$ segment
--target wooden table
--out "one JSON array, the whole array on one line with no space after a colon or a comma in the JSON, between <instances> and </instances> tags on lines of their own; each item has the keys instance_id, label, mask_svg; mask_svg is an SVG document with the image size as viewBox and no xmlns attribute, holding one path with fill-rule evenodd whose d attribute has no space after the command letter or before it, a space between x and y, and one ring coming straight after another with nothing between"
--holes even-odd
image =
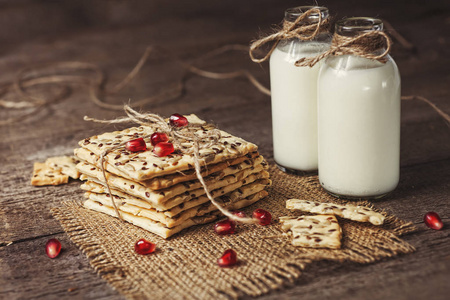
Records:
<instances>
[{"instance_id":1,"label":"wooden table","mask_svg":"<svg viewBox=\"0 0 450 300\"><path fill-rule=\"evenodd\" d=\"M231 51L212 59L194 61L196 57L226 44L248 44L258 33L281 21L284 9L301 4L297 1L179 1L176 5L166 1L71 1L47 2L25 0L21 1L3 1L0 13L0 81L12 81L21 68L43 62L80 61L95 63L107 73L109 87L123 78L135 64L148 45L158 45L170 49L175 55L204 69L219 72L247 69L268 87L268 66L252 64L245 52ZM102 109L91 102L86 89L79 85L74 85L70 96L20 122L1 127L0 240L0 299L123 299L120 295L94 273L84 255L70 241L49 211L63 201L82 198L79 181L71 181L68 185L53 187L33 187L29 183L33 162L44 161L47 157L71 153L78 140L114 128L82 121L84 115L99 118L121 117L122 112ZM261 299L399 299L448 299L450 268L450 130L440 116L427 105L418 101L403 101L402 106L401 181L393 195L375 204L404 219L416 223L420 231L403 237L418 249L415 253L367 265L333 263L324 261L310 265L294 285L261 297ZM326 0L332 15L338 19L347 16L374 16L386 19L414 46L413 51L395 43L393 54L402 75L402 94L426 96L445 112L450 113L450 35L450 1L433 1L417 4L406 1L373 2L363 4L355 0L336 3ZM193 75L184 77L185 89L177 99L145 105L142 109L166 116L172 113L195 113L208 120L212 120L225 130L258 144L262 153L270 159L272 155L270 98L259 92L244 79L212 80ZM181 68L168 57L153 56L135 80L117 96L106 98L107 103L119 104L151 95L180 79ZM440 212L446 227L439 231L428 229L422 223L423 215L429 211ZM52 261L45 255L44 246L49 238L57 238L63 243L63 253ZM3 119L21 112L1 108L0 115ZM49 88L39 94L47 95L51 92Z\"/></svg>"}]
</instances>

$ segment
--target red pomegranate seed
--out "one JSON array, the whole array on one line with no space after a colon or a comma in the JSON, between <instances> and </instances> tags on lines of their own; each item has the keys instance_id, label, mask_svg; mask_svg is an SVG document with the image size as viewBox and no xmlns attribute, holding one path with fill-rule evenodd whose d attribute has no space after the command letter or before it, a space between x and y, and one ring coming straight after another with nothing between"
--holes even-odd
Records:
<instances>
[{"instance_id":1,"label":"red pomegranate seed","mask_svg":"<svg viewBox=\"0 0 450 300\"><path fill-rule=\"evenodd\" d=\"M153 153L160 157L163 157L168 155L174 152L174 147L172 143L166 142L161 142L154 146Z\"/></svg>"},{"instance_id":2,"label":"red pomegranate seed","mask_svg":"<svg viewBox=\"0 0 450 300\"><path fill-rule=\"evenodd\" d=\"M271 222L271 215L269 212L262 209L256 209L253 213L253 218L258 219L260 225L264 225L262 226L269 225Z\"/></svg>"},{"instance_id":3,"label":"red pomegranate seed","mask_svg":"<svg viewBox=\"0 0 450 300\"><path fill-rule=\"evenodd\" d=\"M146 144L143 138L140 138L126 142L126 149L129 151L134 152L138 152L147 150Z\"/></svg>"},{"instance_id":4,"label":"red pomegranate seed","mask_svg":"<svg viewBox=\"0 0 450 300\"><path fill-rule=\"evenodd\" d=\"M61 248L61 243L56 239L51 239L47 241L46 246L46 253L49 258L55 258L60 254Z\"/></svg>"},{"instance_id":5,"label":"red pomegranate seed","mask_svg":"<svg viewBox=\"0 0 450 300\"><path fill-rule=\"evenodd\" d=\"M188 125L188 121L186 117L182 116L181 114L175 113L176 114L172 114L169 119L170 125L174 126L175 127L183 127Z\"/></svg>"},{"instance_id":6,"label":"red pomegranate seed","mask_svg":"<svg viewBox=\"0 0 450 300\"><path fill-rule=\"evenodd\" d=\"M135 252L142 255L146 255L154 252L156 247L156 245L144 239L141 239L137 241L135 245Z\"/></svg>"},{"instance_id":7,"label":"red pomegranate seed","mask_svg":"<svg viewBox=\"0 0 450 300\"><path fill-rule=\"evenodd\" d=\"M224 253L217 261L218 265L221 267L230 267L236 264L237 262L237 256L236 252L232 249L229 249L224 252Z\"/></svg>"},{"instance_id":8,"label":"red pomegranate seed","mask_svg":"<svg viewBox=\"0 0 450 300\"><path fill-rule=\"evenodd\" d=\"M424 219L424 223L430 228L435 230L439 230L442 229L443 225L443 223L439 215L435 212L429 212L425 214Z\"/></svg>"},{"instance_id":9,"label":"red pomegranate seed","mask_svg":"<svg viewBox=\"0 0 450 300\"><path fill-rule=\"evenodd\" d=\"M214 229L217 234L222 235L226 235L235 233L236 223L228 219L226 219L215 224Z\"/></svg>"},{"instance_id":10,"label":"red pomegranate seed","mask_svg":"<svg viewBox=\"0 0 450 300\"><path fill-rule=\"evenodd\" d=\"M168 134L157 132L156 132L152 134L150 138L151 142L152 145L154 146L161 142L167 142L169 139L167 135Z\"/></svg>"}]
</instances>

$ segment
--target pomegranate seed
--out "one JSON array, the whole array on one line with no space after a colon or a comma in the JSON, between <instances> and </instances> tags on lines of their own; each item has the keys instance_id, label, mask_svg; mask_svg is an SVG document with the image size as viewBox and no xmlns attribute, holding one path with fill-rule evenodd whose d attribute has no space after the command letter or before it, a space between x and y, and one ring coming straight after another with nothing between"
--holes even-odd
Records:
<instances>
[{"instance_id":1,"label":"pomegranate seed","mask_svg":"<svg viewBox=\"0 0 450 300\"><path fill-rule=\"evenodd\" d=\"M137 241L135 245L135 252L142 255L146 255L154 252L156 247L156 245L144 239L141 239Z\"/></svg>"},{"instance_id":2,"label":"pomegranate seed","mask_svg":"<svg viewBox=\"0 0 450 300\"><path fill-rule=\"evenodd\" d=\"M229 249L224 252L224 253L217 261L218 265L221 267L230 267L236 264L237 262L237 256L236 252L232 249Z\"/></svg>"},{"instance_id":3,"label":"pomegranate seed","mask_svg":"<svg viewBox=\"0 0 450 300\"><path fill-rule=\"evenodd\" d=\"M61 243L56 239L51 239L47 241L46 246L46 253L49 258L55 258L60 254L61 248Z\"/></svg>"},{"instance_id":4,"label":"pomegranate seed","mask_svg":"<svg viewBox=\"0 0 450 300\"><path fill-rule=\"evenodd\" d=\"M134 152L138 152L147 150L146 144L143 138L140 138L126 142L126 149L129 151Z\"/></svg>"},{"instance_id":5,"label":"pomegranate seed","mask_svg":"<svg viewBox=\"0 0 450 300\"><path fill-rule=\"evenodd\" d=\"M271 222L271 215L269 212L262 209L256 209L253 213L253 218L258 219L260 225L261 225L265 226L270 224Z\"/></svg>"},{"instance_id":6,"label":"pomegranate seed","mask_svg":"<svg viewBox=\"0 0 450 300\"><path fill-rule=\"evenodd\" d=\"M429 212L425 214L424 219L424 223L430 228L435 230L439 230L443 227L443 223L439 215L435 212Z\"/></svg>"},{"instance_id":7,"label":"pomegranate seed","mask_svg":"<svg viewBox=\"0 0 450 300\"><path fill-rule=\"evenodd\" d=\"M246 214L244 212L240 211L234 211L233 214L239 217L244 218L246 217Z\"/></svg>"},{"instance_id":8,"label":"pomegranate seed","mask_svg":"<svg viewBox=\"0 0 450 300\"><path fill-rule=\"evenodd\" d=\"M168 134L157 132L156 132L152 134L150 138L151 142L152 145L154 146L161 142L167 142L169 139L167 135Z\"/></svg>"},{"instance_id":9,"label":"pomegranate seed","mask_svg":"<svg viewBox=\"0 0 450 300\"><path fill-rule=\"evenodd\" d=\"M170 125L174 126L175 127L183 127L188 125L188 121L186 117L182 116L181 114L175 113L176 114L172 114L169 119Z\"/></svg>"},{"instance_id":10,"label":"pomegranate seed","mask_svg":"<svg viewBox=\"0 0 450 300\"><path fill-rule=\"evenodd\" d=\"M163 157L168 155L174 152L174 147L172 143L166 142L161 142L154 146L153 153L160 157Z\"/></svg>"},{"instance_id":11,"label":"pomegranate seed","mask_svg":"<svg viewBox=\"0 0 450 300\"><path fill-rule=\"evenodd\" d=\"M215 224L214 229L217 234L222 235L226 235L235 233L236 223L228 219L226 219Z\"/></svg>"}]
</instances>

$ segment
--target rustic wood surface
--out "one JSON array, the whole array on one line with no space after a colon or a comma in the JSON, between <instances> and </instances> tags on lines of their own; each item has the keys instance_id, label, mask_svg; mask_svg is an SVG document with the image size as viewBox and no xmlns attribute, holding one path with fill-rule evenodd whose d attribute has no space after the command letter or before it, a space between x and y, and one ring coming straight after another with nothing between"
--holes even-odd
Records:
<instances>
[{"instance_id":1,"label":"rustic wood surface","mask_svg":"<svg viewBox=\"0 0 450 300\"><path fill-rule=\"evenodd\" d=\"M260 30L267 30L282 19L284 9L303 4L296 1L177 1L60 1L9 0L0 2L0 82L12 81L20 69L43 62L80 61L95 63L107 73L109 87L126 75L149 45L163 46L187 62L192 62L203 69L220 72L246 68L268 87L268 66L252 64L245 52L233 51L205 61L194 61L203 54L226 44L245 44L257 37ZM29 183L33 162L44 161L47 157L71 153L78 140L114 128L82 121L84 115L100 118L119 117L123 112L102 109L91 102L84 86L74 85L70 96L20 122L1 127L0 158L0 299L124 299L121 295L95 274L84 255L70 241L56 220L51 217L50 209L63 201L81 198L80 182L73 180L67 185L55 187L33 187ZM367 265L322 262L309 265L300 279L290 286L263 296L262 299L448 299L450 292L450 176L450 127L427 105L418 101L404 101L402 105L401 180L398 188L391 196L375 204L417 224L419 232L403 237L418 249L415 253ZM219 125L223 129L258 144L262 153L268 158L272 157L270 98L260 93L244 79L212 80L193 75L184 76L181 68L168 57L156 56L150 59L136 80L117 96L107 98L106 102L119 104L149 96L183 78L185 86L182 96L173 100L148 104L142 108L167 116L174 112L196 114ZM402 73L402 95L424 95L446 112L450 114L450 1L378 1L367 2L353 1L321 1L337 19L346 16L373 16L387 19L415 48L411 50L395 43L393 55ZM423 226L422 217L428 211L436 211L444 218L444 230L434 231ZM57 238L63 243L63 251L58 259L51 260L45 255L44 246L48 238ZM1 109L0 119L14 116L22 111ZM35 91L41 95L51 93L49 88Z\"/></svg>"}]
</instances>

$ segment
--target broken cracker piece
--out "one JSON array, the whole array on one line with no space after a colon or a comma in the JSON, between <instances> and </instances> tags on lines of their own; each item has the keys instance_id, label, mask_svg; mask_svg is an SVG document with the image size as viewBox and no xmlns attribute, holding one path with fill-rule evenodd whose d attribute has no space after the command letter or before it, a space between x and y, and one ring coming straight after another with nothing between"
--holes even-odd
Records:
<instances>
[{"instance_id":1,"label":"broken cracker piece","mask_svg":"<svg viewBox=\"0 0 450 300\"><path fill-rule=\"evenodd\" d=\"M76 168L77 163L79 163L79 159L78 161L74 156L60 156L56 157L51 157L46 160L45 164L58 171L59 171L63 174L67 175L74 179L78 179L80 175L80 173Z\"/></svg>"},{"instance_id":2,"label":"broken cracker piece","mask_svg":"<svg viewBox=\"0 0 450 300\"><path fill-rule=\"evenodd\" d=\"M52 168L44 163L35 162L34 167L33 174L31 180L31 184L35 186L56 185L64 184L68 182L68 175L64 175L59 171Z\"/></svg>"},{"instance_id":3,"label":"broken cracker piece","mask_svg":"<svg viewBox=\"0 0 450 300\"><path fill-rule=\"evenodd\" d=\"M282 230L288 233L289 236L292 236L292 245L301 247L316 248L340 249L341 243L342 231L335 216L331 215L315 215L317 216L280 217L280 222L282 225Z\"/></svg>"}]
</instances>

